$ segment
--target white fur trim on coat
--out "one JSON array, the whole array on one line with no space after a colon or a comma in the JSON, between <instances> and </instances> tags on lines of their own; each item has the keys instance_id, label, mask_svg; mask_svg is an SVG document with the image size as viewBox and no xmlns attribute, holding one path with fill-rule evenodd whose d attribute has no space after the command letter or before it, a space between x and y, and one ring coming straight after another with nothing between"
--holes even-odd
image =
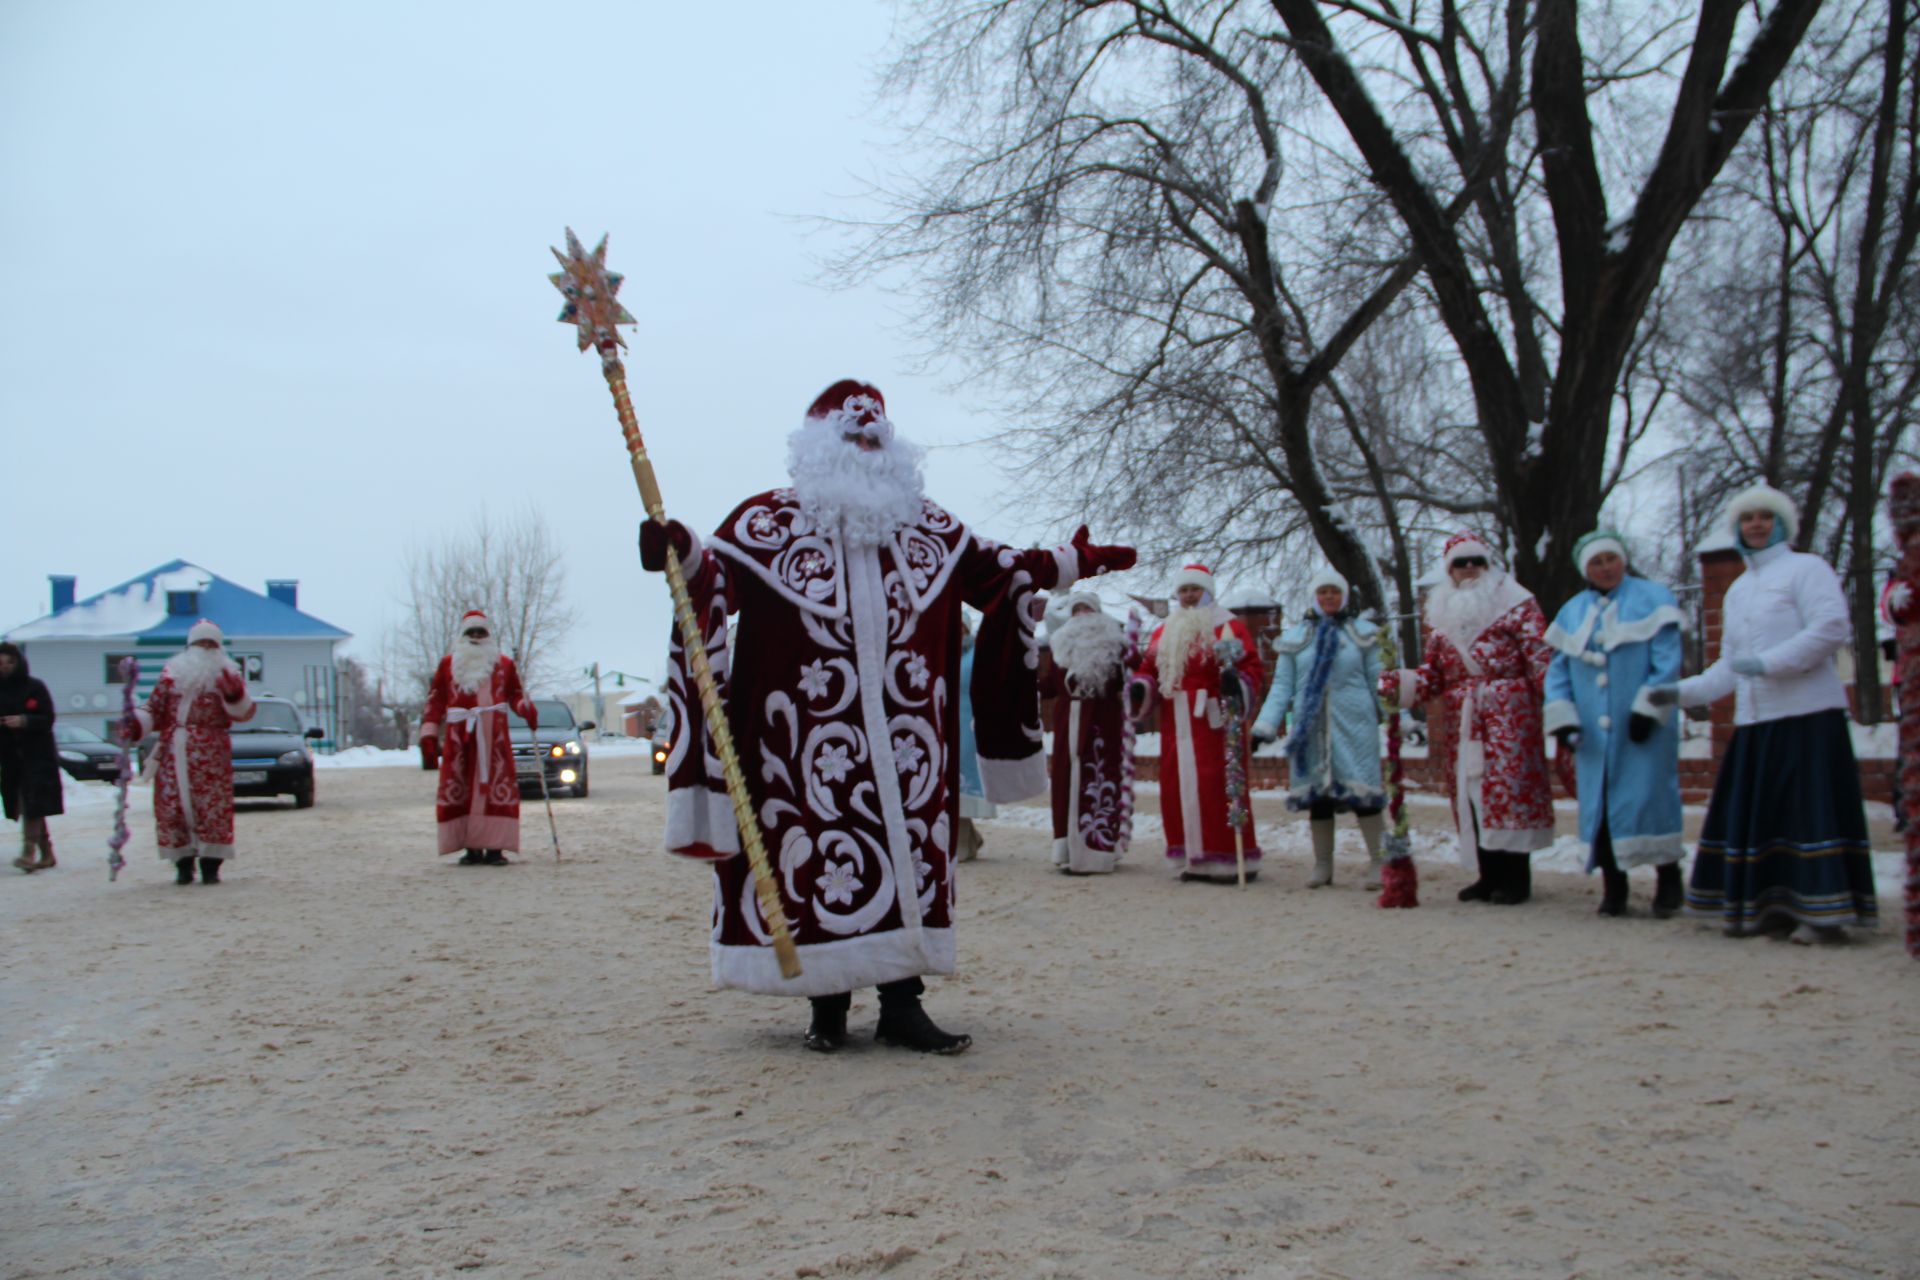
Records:
<instances>
[{"instance_id":1,"label":"white fur trim on coat","mask_svg":"<svg viewBox=\"0 0 1920 1280\"><path fill-rule=\"evenodd\" d=\"M986 799L997 804L1014 804L1049 791L1050 783L1044 752L1037 752L1024 758L1013 760L994 759L983 756L977 758Z\"/></svg>"},{"instance_id":2,"label":"white fur trim on coat","mask_svg":"<svg viewBox=\"0 0 1920 1280\"><path fill-rule=\"evenodd\" d=\"M1651 686L1643 686L1636 694L1630 708L1631 714L1641 715L1653 718L1657 723L1664 724L1671 718L1673 707L1671 703L1665 706L1656 705L1651 699Z\"/></svg>"},{"instance_id":3,"label":"white fur trim on coat","mask_svg":"<svg viewBox=\"0 0 1920 1280\"><path fill-rule=\"evenodd\" d=\"M1543 731L1549 736L1563 729L1579 730L1581 722L1577 706L1570 700L1559 699L1545 703L1543 710Z\"/></svg>"},{"instance_id":4,"label":"white fur trim on coat","mask_svg":"<svg viewBox=\"0 0 1920 1280\"><path fill-rule=\"evenodd\" d=\"M710 944L712 979L717 987L781 996L813 996L832 995L925 974L953 974L956 951L954 930L949 927L890 931L797 947L803 973L792 980L782 975L772 946Z\"/></svg>"}]
</instances>

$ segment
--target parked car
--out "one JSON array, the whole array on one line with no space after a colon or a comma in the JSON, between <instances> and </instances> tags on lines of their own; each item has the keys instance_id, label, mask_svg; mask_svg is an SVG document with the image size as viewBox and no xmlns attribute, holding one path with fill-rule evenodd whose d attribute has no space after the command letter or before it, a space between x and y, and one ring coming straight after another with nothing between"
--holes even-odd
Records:
<instances>
[{"instance_id":1,"label":"parked car","mask_svg":"<svg viewBox=\"0 0 1920 1280\"><path fill-rule=\"evenodd\" d=\"M666 771L673 729L671 714L663 712L656 720L652 728L649 743L649 755L651 771L653 775L663 775Z\"/></svg>"},{"instance_id":2,"label":"parked car","mask_svg":"<svg viewBox=\"0 0 1920 1280\"><path fill-rule=\"evenodd\" d=\"M254 715L247 721L230 726L235 797L292 795L295 808L311 808L315 799L313 757L307 742L325 737L321 727L306 727L295 704L278 697L256 696Z\"/></svg>"},{"instance_id":3,"label":"parked car","mask_svg":"<svg viewBox=\"0 0 1920 1280\"><path fill-rule=\"evenodd\" d=\"M577 797L587 797L589 786L589 753L583 734L595 728L595 722L576 723L567 704L559 700L535 699L538 730L530 730L521 716L508 712L516 774L523 792L539 792L543 770L549 795L563 789Z\"/></svg>"},{"instance_id":4,"label":"parked car","mask_svg":"<svg viewBox=\"0 0 1920 1280\"><path fill-rule=\"evenodd\" d=\"M76 780L96 780L113 781L117 779L122 749L83 727L56 720L54 731L58 759L61 769Z\"/></svg>"}]
</instances>

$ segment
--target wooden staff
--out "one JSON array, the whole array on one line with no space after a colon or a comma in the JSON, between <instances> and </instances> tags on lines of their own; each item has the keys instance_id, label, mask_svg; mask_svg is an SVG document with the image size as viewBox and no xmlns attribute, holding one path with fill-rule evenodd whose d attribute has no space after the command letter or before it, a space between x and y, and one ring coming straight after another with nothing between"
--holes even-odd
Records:
<instances>
[{"instance_id":1,"label":"wooden staff","mask_svg":"<svg viewBox=\"0 0 1920 1280\"><path fill-rule=\"evenodd\" d=\"M658 483L636 420L618 350L626 345L617 325L637 323L616 298L624 277L605 270L606 236L589 255L570 228L566 230L567 254L552 250L564 270L548 277L567 300L559 320L576 326L579 350L597 349L630 457L633 475L649 517L664 527L667 519ZM802 974L799 959L787 926L786 916L706 651L702 628L695 614L681 561L669 538L665 563L680 638L695 679L708 731L720 761L762 914L768 923L781 972L789 980Z\"/></svg>"}]
</instances>

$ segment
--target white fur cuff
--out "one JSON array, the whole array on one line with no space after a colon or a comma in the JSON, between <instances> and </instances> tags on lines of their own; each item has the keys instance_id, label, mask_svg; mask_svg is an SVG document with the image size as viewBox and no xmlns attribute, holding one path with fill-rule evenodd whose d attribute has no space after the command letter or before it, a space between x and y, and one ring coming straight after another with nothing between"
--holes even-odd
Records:
<instances>
[{"instance_id":1,"label":"white fur cuff","mask_svg":"<svg viewBox=\"0 0 1920 1280\"><path fill-rule=\"evenodd\" d=\"M978 761L986 799L997 804L1011 804L1035 797L1049 790L1050 782L1044 753L1037 751L1030 756L1015 760L998 760L981 756Z\"/></svg>"},{"instance_id":2,"label":"white fur cuff","mask_svg":"<svg viewBox=\"0 0 1920 1280\"><path fill-rule=\"evenodd\" d=\"M1564 729L1578 730L1581 725L1580 717L1576 705L1569 700L1557 699L1544 704L1543 713L1543 731L1549 736Z\"/></svg>"},{"instance_id":3,"label":"white fur cuff","mask_svg":"<svg viewBox=\"0 0 1920 1280\"><path fill-rule=\"evenodd\" d=\"M1651 687L1643 686L1636 694L1631 706L1631 713L1649 717L1664 725L1672 716L1672 705L1662 706L1656 705L1651 699Z\"/></svg>"}]
</instances>

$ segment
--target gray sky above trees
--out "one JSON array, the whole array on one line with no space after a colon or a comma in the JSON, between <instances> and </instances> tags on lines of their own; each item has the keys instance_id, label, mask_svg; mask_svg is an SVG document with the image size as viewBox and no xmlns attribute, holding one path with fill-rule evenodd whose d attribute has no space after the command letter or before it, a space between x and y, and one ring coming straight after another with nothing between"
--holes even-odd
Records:
<instances>
[{"instance_id":1,"label":"gray sky above trees","mask_svg":"<svg viewBox=\"0 0 1920 1280\"><path fill-rule=\"evenodd\" d=\"M1 508L0 628L45 612L48 572L76 573L83 596L179 555L257 589L268 577L299 576L304 607L358 635L350 650L371 661L398 607L407 545L465 529L481 503L504 515L532 502L568 551L573 660L657 675L668 622L664 588L641 576L633 548L639 509L603 380L559 324L547 249L570 223L586 238L607 231L638 320L628 369L670 507L697 527L712 527L740 497L784 480L784 438L817 390L842 375L878 381L904 434L934 447L982 438L996 427L934 379L906 374L913 348L889 298L872 288L832 293L812 284L820 244L804 218L858 213L850 198L885 160L873 84L893 19L884 2L707 6L471 3L290 5L10 0L0 23L0 414L8 480ZM1048 541L1071 532L1040 513L1007 510L990 449L939 449L929 466L931 493L996 536Z\"/></svg>"}]
</instances>

